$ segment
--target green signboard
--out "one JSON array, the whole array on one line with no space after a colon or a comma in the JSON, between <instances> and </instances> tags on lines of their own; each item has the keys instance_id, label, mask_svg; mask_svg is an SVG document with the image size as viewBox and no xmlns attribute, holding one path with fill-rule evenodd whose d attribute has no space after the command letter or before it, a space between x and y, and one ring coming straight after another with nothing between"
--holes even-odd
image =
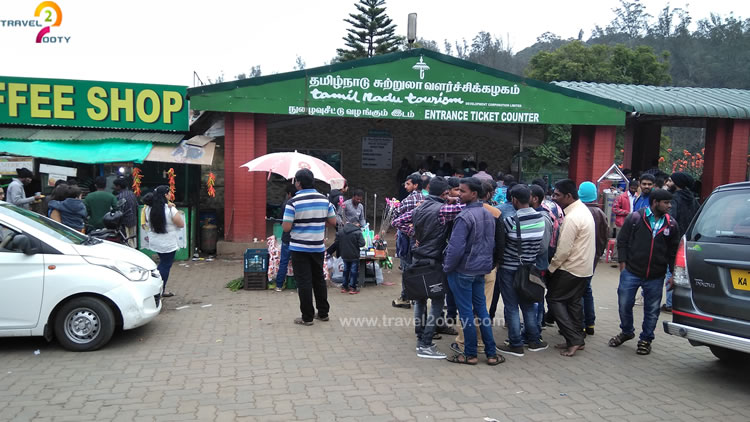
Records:
<instances>
[{"instance_id":1,"label":"green signboard","mask_svg":"<svg viewBox=\"0 0 750 422\"><path fill-rule=\"evenodd\" d=\"M215 111L389 119L426 120L527 124L562 124L625 125L624 105L538 81L527 79L426 50L413 50L405 52L307 70L189 89L191 104L195 109Z\"/></svg>"},{"instance_id":2,"label":"green signboard","mask_svg":"<svg viewBox=\"0 0 750 422\"><path fill-rule=\"evenodd\" d=\"M186 98L186 87L180 86L51 79L25 78L0 76L0 124L37 125L124 129L134 129L152 131L189 131L188 117L189 113Z\"/></svg>"}]
</instances>

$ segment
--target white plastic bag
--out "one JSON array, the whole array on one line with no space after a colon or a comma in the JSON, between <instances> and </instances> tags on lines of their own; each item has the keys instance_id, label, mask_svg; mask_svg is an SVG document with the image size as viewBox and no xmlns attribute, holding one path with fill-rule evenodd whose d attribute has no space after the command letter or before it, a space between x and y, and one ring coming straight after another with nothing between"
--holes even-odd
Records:
<instances>
[{"instance_id":1,"label":"white plastic bag","mask_svg":"<svg viewBox=\"0 0 750 422\"><path fill-rule=\"evenodd\" d=\"M332 273L331 278L333 282L338 283L343 283L343 277L344 263L343 258L339 257L334 259L333 258L332 267Z\"/></svg>"},{"instance_id":2,"label":"white plastic bag","mask_svg":"<svg viewBox=\"0 0 750 422\"><path fill-rule=\"evenodd\" d=\"M383 272L381 267L376 261L374 265L375 266L375 270L376 284L379 285L383 283L384 279Z\"/></svg>"}]
</instances>

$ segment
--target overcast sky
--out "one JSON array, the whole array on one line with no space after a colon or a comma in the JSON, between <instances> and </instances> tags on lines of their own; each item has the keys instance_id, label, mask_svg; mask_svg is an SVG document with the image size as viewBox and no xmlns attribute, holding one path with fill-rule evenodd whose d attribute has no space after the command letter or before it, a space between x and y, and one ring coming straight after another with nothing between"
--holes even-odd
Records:
<instances>
[{"instance_id":1,"label":"overcast sky","mask_svg":"<svg viewBox=\"0 0 750 422\"><path fill-rule=\"evenodd\" d=\"M343 21L354 9L354 0L270 0L266 1L194 0L132 0L126 1L56 0L63 13L62 26L52 28L48 36L70 37L69 42L60 44L35 44L38 28L0 27L0 74L10 76L44 77L185 85L192 86L194 70L204 82L223 72L227 81L259 64L264 75L293 70L297 54L311 67L321 66L335 56L336 48L342 47L347 24ZM528 0L524 1L472 0L391 0L386 3L387 12L397 25L397 33L405 35L408 12L418 12L418 37L437 41L471 39L479 31L487 31L509 42L515 52L534 43L537 36L548 30L564 38L577 36L582 28L587 39L595 25L606 26L614 17L613 9L619 6L618 0ZM750 2L737 0L695 0L687 6L684 1L673 1L670 6L687 8L695 21L712 13L750 17ZM34 19L34 11L40 0L2 0L0 20L43 20L46 15ZM664 0L643 0L649 13L656 16L668 2Z\"/></svg>"}]
</instances>

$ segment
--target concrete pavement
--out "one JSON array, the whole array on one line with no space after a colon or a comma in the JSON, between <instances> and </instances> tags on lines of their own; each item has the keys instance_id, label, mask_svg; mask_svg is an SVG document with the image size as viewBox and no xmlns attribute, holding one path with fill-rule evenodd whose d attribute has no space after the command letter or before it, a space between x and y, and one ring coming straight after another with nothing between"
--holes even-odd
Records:
<instances>
[{"instance_id":1,"label":"concrete pavement","mask_svg":"<svg viewBox=\"0 0 750 422\"><path fill-rule=\"evenodd\" d=\"M441 360L417 359L410 311L391 307L390 302L400 291L398 269L385 274L397 286L364 287L359 295L344 295L330 288L331 320L304 327L291 323L300 314L296 292L250 291L229 292L223 285L242 274L242 261L221 260L174 266L169 284L176 297L165 300L165 309L156 321L135 330L116 333L111 343L96 353L71 353L41 339L0 339L0 421L155 421L184 420L217 421L251 420L432 421L457 420L542 421L561 420L600 421L750 421L750 369L725 367L705 348L693 348L687 341L664 334L659 323L651 356L637 356L633 340L616 349L607 346L607 339L619 332L616 299L617 271L605 264L600 265L593 282L597 309L596 335L588 337L586 350L571 358L560 357L552 348L520 358L509 356L503 365L487 367L482 356L478 366L457 365ZM365 317L375 326L344 326L340 318ZM554 327L542 332L550 345L563 341ZM452 339L446 336L435 343L445 353ZM494 328L496 340L502 341L507 335L500 325ZM636 326L642 321L642 308L636 308Z\"/></svg>"}]
</instances>

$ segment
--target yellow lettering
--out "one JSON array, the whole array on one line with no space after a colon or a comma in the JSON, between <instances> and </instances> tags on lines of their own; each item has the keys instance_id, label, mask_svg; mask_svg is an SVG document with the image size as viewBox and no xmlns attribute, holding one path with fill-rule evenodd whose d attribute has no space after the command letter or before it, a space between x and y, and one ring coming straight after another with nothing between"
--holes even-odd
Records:
<instances>
[{"instance_id":1,"label":"yellow lettering","mask_svg":"<svg viewBox=\"0 0 750 422\"><path fill-rule=\"evenodd\" d=\"M71 110L66 110L64 106L74 106L74 98L65 96L65 94L74 94L75 90L74 86L68 85L55 85L53 88L53 95L54 101L53 105L54 117L56 119L68 119L72 120L75 119L75 111Z\"/></svg>"},{"instance_id":2,"label":"yellow lettering","mask_svg":"<svg viewBox=\"0 0 750 422\"><path fill-rule=\"evenodd\" d=\"M183 109L184 103L183 97L177 92L171 91L163 91L164 103L164 115L163 119L166 124L172 124L172 117L173 113L181 111Z\"/></svg>"},{"instance_id":3,"label":"yellow lettering","mask_svg":"<svg viewBox=\"0 0 750 422\"><path fill-rule=\"evenodd\" d=\"M130 122L134 122L133 97L133 89L125 89L125 99L119 97L119 88L111 88L111 95L110 103L111 109L111 121L120 121L120 110L125 110L125 121Z\"/></svg>"},{"instance_id":4,"label":"yellow lettering","mask_svg":"<svg viewBox=\"0 0 750 422\"><path fill-rule=\"evenodd\" d=\"M100 87L93 87L88 90L87 97L89 103L92 107L87 107L87 114L92 120L99 121L104 121L107 117L109 112L108 103L101 98L107 98L107 91Z\"/></svg>"},{"instance_id":5,"label":"yellow lettering","mask_svg":"<svg viewBox=\"0 0 750 422\"><path fill-rule=\"evenodd\" d=\"M161 103L158 94L152 90L147 89L138 94L136 102L136 107L138 118L145 123L153 123L157 121L161 113ZM147 113L146 108L146 101L150 99L151 101L151 113Z\"/></svg>"},{"instance_id":6,"label":"yellow lettering","mask_svg":"<svg viewBox=\"0 0 750 422\"><path fill-rule=\"evenodd\" d=\"M4 91L5 89L5 84L4 82L0 82L0 91ZM5 97L1 95L0 96L0 104L4 103L5 101Z\"/></svg>"},{"instance_id":7,"label":"yellow lettering","mask_svg":"<svg viewBox=\"0 0 750 422\"><path fill-rule=\"evenodd\" d=\"M27 85L20 83L8 83L8 111L10 117L18 117L18 105L27 103L27 100L25 96L19 95L20 92L27 92Z\"/></svg>"},{"instance_id":8,"label":"yellow lettering","mask_svg":"<svg viewBox=\"0 0 750 422\"><path fill-rule=\"evenodd\" d=\"M30 114L32 118L51 118L51 112L52 111L40 108L41 105L50 105L50 97L39 95L43 93L49 93L51 89L49 85L37 84L30 84Z\"/></svg>"}]
</instances>

